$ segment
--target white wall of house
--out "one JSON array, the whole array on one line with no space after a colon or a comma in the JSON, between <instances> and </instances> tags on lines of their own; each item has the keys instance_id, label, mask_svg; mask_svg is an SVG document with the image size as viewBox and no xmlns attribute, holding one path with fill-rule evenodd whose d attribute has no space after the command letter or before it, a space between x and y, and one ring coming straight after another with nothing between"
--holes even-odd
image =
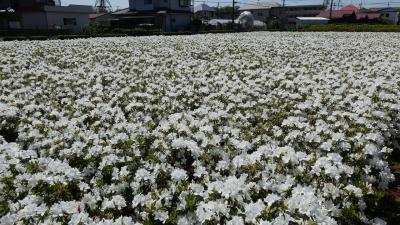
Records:
<instances>
[{"instance_id":1,"label":"white wall of house","mask_svg":"<svg viewBox=\"0 0 400 225\"><path fill-rule=\"evenodd\" d=\"M396 24L399 22L399 11L395 9L389 8L386 10L384 9L380 11L381 15L382 16L388 18L388 19L391 23Z\"/></svg>"},{"instance_id":2,"label":"white wall of house","mask_svg":"<svg viewBox=\"0 0 400 225\"><path fill-rule=\"evenodd\" d=\"M146 0L132 0L134 1L130 1L130 9L134 9L140 11L147 11L154 10L154 8L153 1L157 1L155 0L153 0L151 4L146 4L144 3L148 1Z\"/></svg>"},{"instance_id":3,"label":"white wall of house","mask_svg":"<svg viewBox=\"0 0 400 225\"><path fill-rule=\"evenodd\" d=\"M23 12L21 16L21 27L25 29L47 29L46 16L47 15L43 12Z\"/></svg>"},{"instance_id":4,"label":"white wall of house","mask_svg":"<svg viewBox=\"0 0 400 225\"><path fill-rule=\"evenodd\" d=\"M185 6L180 5L180 1L185 1L183 0L152 0L152 4L146 4L144 3L150 0L129 0L129 7L131 10L144 11L157 10L160 8L165 8L173 10L191 11L190 0L186 0L187 4L189 5Z\"/></svg>"},{"instance_id":5,"label":"white wall of house","mask_svg":"<svg viewBox=\"0 0 400 225\"><path fill-rule=\"evenodd\" d=\"M71 13L65 12L64 13L58 12L48 12L47 15L47 23L49 28L54 28L58 26L59 27L66 29L70 29L74 31L74 32L78 32L82 30L83 25L87 24L90 22L88 14L75 13ZM76 21L76 24L67 24L64 22L69 22L64 20L71 20L71 19Z\"/></svg>"},{"instance_id":6,"label":"white wall of house","mask_svg":"<svg viewBox=\"0 0 400 225\"><path fill-rule=\"evenodd\" d=\"M74 31L74 32L78 32L82 30L83 25L90 23L89 14L93 12L93 8L91 6L77 5L71 5L67 6L44 6L44 10L46 13L47 28L55 28L57 27L65 29L70 29Z\"/></svg>"},{"instance_id":7,"label":"white wall of house","mask_svg":"<svg viewBox=\"0 0 400 225\"><path fill-rule=\"evenodd\" d=\"M170 9L174 10L178 10L191 11L190 2L191 1L187 1L188 5L184 6L180 5L179 2L183 0L169 0L171 1L170 5Z\"/></svg>"},{"instance_id":8,"label":"white wall of house","mask_svg":"<svg viewBox=\"0 0 400 225\"><path fill-rule=\"evenodd\" d=\"M167 31L174 31L187 30L188 26L190 25L191 19L191 15L181 14L169 14L171 15L167 15L166 23L167 27Z\"/></svg>"}]
</instances>

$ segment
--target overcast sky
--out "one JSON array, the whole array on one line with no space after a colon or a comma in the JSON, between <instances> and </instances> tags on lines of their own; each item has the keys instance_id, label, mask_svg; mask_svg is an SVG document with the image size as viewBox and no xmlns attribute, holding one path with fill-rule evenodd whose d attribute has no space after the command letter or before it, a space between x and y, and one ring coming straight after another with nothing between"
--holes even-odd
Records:
<instances>
[{"instance_id":1,"label":"overcast sky","mask_svg":"<svg viewBox=\"0 0 400 225\"><path fill-rule=\"evenodd\" d=\"M388 6L388 1L390 6L400 7L400 0L341 0L343 5L352 4L359 6L360 2L362 1L363 5L369 7L384 7ZM291 5L312 4L322 4L323 0L286 0L286 5ZM97 0L61 0L63 5L76 4L94 5ZM109 0L112 5L114 9L128 8L129 0ZM195 0L195 6L204 2L212 6L217 5L217 2L220 2L220 5L227 5L230 0L211 0L205 1L199 0ZM254 3L258 0L235 0L238 2L249 3ZM267 0L260 0L260 2L272 2ZM282 4L282 0L276 0L274 1Z\"/></svg>"}]
</instances>

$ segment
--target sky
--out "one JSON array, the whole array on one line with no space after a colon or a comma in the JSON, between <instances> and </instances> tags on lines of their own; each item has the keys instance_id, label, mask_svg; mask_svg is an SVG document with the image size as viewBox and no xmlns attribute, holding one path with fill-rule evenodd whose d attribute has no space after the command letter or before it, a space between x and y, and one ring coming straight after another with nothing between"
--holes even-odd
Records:
<instances>
[{"instance_id":1,"label":"sky","mask_svg":"<svg viewBox=\"0 0 400 225\"><path fill-rule=\"evenodd\" d=\"M387 7L389 1L389 6L400 7L400 0L341 0L341 5L353 4L359 6L361 1L364 7ZM322 4L324 0L286 0L286 5L293 5L314 4ZM231 0L195 0L195 6L204 2L211 6L216 6L219 1L221 6L226 5L230 5ZM61 0L62 5L77 4L84 5L94 5L97 0ZM128 8L129 0L109 0L114 9L119 9ZM257 0L237 0L235 1L253 4L257 2ZM282 4L282 0L260 0L260 2L277 2ZM337 0L333 0L336 2Z\"/></svg>"}]
</instances>

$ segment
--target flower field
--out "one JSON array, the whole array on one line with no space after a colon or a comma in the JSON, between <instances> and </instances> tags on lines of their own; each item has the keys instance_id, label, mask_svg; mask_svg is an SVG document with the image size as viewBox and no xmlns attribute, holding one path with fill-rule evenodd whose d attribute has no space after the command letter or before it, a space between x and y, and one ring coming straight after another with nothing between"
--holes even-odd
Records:
<instances>
[{"instance_id":1,"label":"flower field","mask_svg":"<svg viewBox=\"0 0 400 225\"><path fill-rule=\"evenodd\" d=\"M388 158L400 139L400 35L385 33L283 33L254 32L233 34L127 38L104 38L80 40L0 43L0 224L125 224L177 224L181 225L204 224L227 224L231 225L254 224L385 224L385 220L366 213L382 195L394 177L389 167Z\"/></svg>"}]
</instances>

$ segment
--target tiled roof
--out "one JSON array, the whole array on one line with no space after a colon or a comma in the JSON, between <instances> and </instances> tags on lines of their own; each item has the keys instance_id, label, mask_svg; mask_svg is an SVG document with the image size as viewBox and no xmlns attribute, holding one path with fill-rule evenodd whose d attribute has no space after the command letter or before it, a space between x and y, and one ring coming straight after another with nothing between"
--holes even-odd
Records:
<instances>
[{"instance_id":1,"label":"tiled roof","mask_svg":"<svg viewBox=\"0 0 400 225\"><path fill-rule=\"evenodd\" d=\"M339 10L334 10L333 9L331 18L334 19L340 19L347 15L350 15L354 13L356 15L356 19L363 19L367 17L369 18L367 19L376 19L380 17L380 13L370 10L360 9L353 5L348 5ZM318 17L330 18L330 14L331 14L329 10L323 10L325 11L321 11Z\"/></svg>"}]
</instances>

